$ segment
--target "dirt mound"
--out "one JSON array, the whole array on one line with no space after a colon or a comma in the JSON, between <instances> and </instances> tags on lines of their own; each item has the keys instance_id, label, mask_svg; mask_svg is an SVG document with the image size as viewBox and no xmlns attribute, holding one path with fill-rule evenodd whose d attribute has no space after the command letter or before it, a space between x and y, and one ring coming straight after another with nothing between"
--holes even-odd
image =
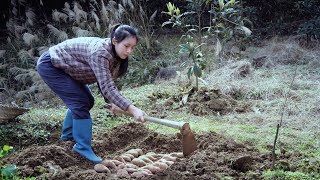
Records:
<instances>
[{"instance_id":1,"label":"dirt mound","mask_svg":"<svg viewBox=\"0 0 320 180\"><path fill-rule=\"evenodd\" d=\"M160 175L154 176L150 179L174 179L178 180L185 179L219 179L227 177L232 177L236 179L246 178L253 179L260 179L262 170L266 168L270 168L270 163L269 156L257 152L254 148L245 146L245 145L237 143L218 134L214 133L209 133L197 136L198 145L199 149L194 154L187 158L181 160L172 165L166 172Z\"/></svg>"},{"instance_id":2,"label":"dirt mound","mask_svg":"<svg viewBox=\"0 0 320 180\"><path fill-rule=\"evenodd\" d=\"M208 134L196 135L198 149L190 157L179 159L165 171L154 175L149 176L145 179L209 179L229 176L235 178L248 177L248 171L251 177L259 178L261 170L267 168L270 161L266 155L260 154L250 147L237 143L218 134L214 133L206 133ZM18 165L20 175L24 177L32 177L51 179L119 179L116 174L110 174L98 173L93 170L94 165L72 151L73 142L58 142L45 146L33 146L25 149L4 159L4 163L12 163ZM99 155L105 158L112 158L132 148L139 148L146 152L166 153L182 151L181 143L177 135L165 135L156 133L147 129L142 124L130 123L125 125L116 127L109 132L95 135L93 143L93 149Z\"/></svg>"},{"instance_id":3,"label":"dirt mound","mask_svg":"<svg viewBox=\"0 0 320 180\"><path fill-rule=\"evenodd\" d=\"M231 95L229 96L223 94L217 89L200 88L199 90L195 90L195 87L185 91L181 91L180 93L176 94L171 94L168 92L157 92L148 97L153 102L152 107L153 111L149 113L150 115L155 114L155 115L163 118L167 116L166 112L172 112L172 110L181 110L186 109L191 113L198 116L214 114L224 114L232 112L237 112L239 113L246 112L250 109L251 105L250 103L244 103L246 104L241 103L236 100Z\"/></svg>"}]
</instances>

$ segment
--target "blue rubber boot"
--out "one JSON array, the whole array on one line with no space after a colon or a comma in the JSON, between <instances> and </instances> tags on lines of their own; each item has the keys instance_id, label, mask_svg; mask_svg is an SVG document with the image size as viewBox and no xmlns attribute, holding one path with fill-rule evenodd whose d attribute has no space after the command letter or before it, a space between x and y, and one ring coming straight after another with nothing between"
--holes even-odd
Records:
<instances>
[{"instance_id":1,"label":"blue rubber boot","mask_svg":"<svg viewBox=\"0 0 320 180\"><path fill-rule=\"evenodd\" d=\"M102 160L100 157L96 156L91 147L92 131L92 120L91 118L89 119L74 119L73 122L73 136L76 142L76 143L73 148L73 150L80 154L92 162L96 164L102 162Z\"/></svg>"},{"instance_id":2,"label":"blue rubber boot","mask_svg":"<svg viewBox=\"0 0 320 180\"><path fill-rule=\"evenodd\" d=\"M69 141L74 139L73 136L72 131L73 121L72 114L70 109L68 109L66 113L66 114L63 124L62 129L62 133L61 137L62 141Z\"/></svg>"}]
</instances>

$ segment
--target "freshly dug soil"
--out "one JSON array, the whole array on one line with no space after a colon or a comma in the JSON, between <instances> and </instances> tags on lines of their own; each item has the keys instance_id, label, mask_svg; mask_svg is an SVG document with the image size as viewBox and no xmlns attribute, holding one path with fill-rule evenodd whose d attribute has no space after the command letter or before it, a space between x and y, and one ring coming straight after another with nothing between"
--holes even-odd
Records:
<instances>
[{"instance_id":1,"label":"freshly dug soil","mask_svg":"<svg viewBox=\"0 0 320 180\"><path fill-rule=\"evenodd\" d=\"M228 177L232 177L236 179L262 179L261 174L264 169L270 168L271 164L270 155L259 153L253 148L224 137L214 132L204 134L196 134L196 139L198 144L198 148L191 156L178 159L176 162L163 172L143 178L141 179L168 179L172 180L191 179L216 179ZM44 146L32 146L18 152L3 159L6 164L9 163L16 164L19 169L20 176L50 179L121 179L115 174L98 173L93 169L94 165L71 150L74 144L72 141L66 142L57 141ZM161 153L182 152L181 141L178 139L179 135L169 135L159 134L149 130L142 124L130 123L122 126L115 127L109 132L95 135L93 139L93 150L100 156L106 159L110 159L127 151L134 148L141 148L145 153L150 152Z\"/></svg>"},{"instance_id":2,"label":"freshly dug soil","mask_svg":"<svg viewBox=\"0 0 320 180\"><path fill-rule=\"evenodd\" d=\"M199 90L195 90L195 87L176 94L171 94L168 92L155 92L151 95L147 97L152 101L152 111L147 113L158 117L164 118L168 115L167 112L178 111L184 112L187 111L192 114L197 116L210 115L222 114L233 113L242 113L250 111L251 103L249 102L241 102L236 100L240 94L235 93L228 95L221 94L220 90L216 89L200 88ZM163 101L165 103L158 103Z\"/></svg>"}]
</instances>

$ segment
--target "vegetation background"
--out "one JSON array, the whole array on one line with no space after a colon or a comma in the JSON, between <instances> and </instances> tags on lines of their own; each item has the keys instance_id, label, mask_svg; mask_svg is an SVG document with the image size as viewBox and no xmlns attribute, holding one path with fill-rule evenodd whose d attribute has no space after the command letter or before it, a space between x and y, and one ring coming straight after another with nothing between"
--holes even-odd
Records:
<instances>
[{"instance_id":1,"label":"vegetation background","mask_svg":"<svg viewBox=\"0 0 320 180\"><path fill-rule=\"evenodd\" d=\"M190 124L197 132L216 131L240 141L255 144L262 151L271 151L270 146L273 142L278 123L282 126L281 141L275 153L280 153L284 150L298 153L296 162L287 162L295 167L290 169L286 163L278 163L277 170L266 172L266 177L285 177L298 176L319 179L320 153L319 131L320 107L320 52L319 48L320 26L320 2L316 0L276 1L220 0L159 0L155 1L145 0L120 0L116 1L100 0L71 0L67 1L31 0L4 0L0 8L0 103L6 105L32 108L31 112L21 117L19 123L13 122L0 125L1 146L8 144L18 149L34 144L45 144L52 134L60 129L65 109L62 103L46 86L39 77L35 69L36 62L40 55L51 46L69 38L84 36L107 37L112 25L119 23L126 23L138 28L141 41L130 61L130 67L128 75L116 82L123 93L141 107L150 111L148 95L158 99L154 108L165 107L168 99L182 92L187 92L194 87L199 88L217 89L224 95L233 99L240 105L226 112L218 111L211 112L203 105L202 110L192 111L190 96L183 96L167 110L162 108L158 116L180 120L195 119ZM105 117L110 118L105 112L98 108L93 111L96 127L110 128L129 121L123 117L107 123ZM91 85L97 99L96 106L102 107L103 103L95 85ZM173 133L168 130L163 129L161 133ZM301 173L292 175L291 172Z\"/></svg>"}]
</instances>

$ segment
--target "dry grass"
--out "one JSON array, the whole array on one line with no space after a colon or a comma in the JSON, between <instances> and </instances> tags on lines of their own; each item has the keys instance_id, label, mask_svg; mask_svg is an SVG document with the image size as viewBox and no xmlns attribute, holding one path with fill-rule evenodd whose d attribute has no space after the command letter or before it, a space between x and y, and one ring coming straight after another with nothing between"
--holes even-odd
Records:
<instances>
[{"instance_id":1,"label":"dry grass","mask_svg":"<svg viewBox=\"0 0 320 180\"><path fill-rule=\"evenodd\" d=\"M236 60L232 59L225 63L226 65L222 67L205 74L204 79L208 85L202 83L201 86L206 86L210 88L220 89L222 93L233 97L239 101L248 102L252 103L250 112L240 114L234 113L226 115L220 119L226 122L244 124L254 124L258 126L269 127L276 127L276 124L280 122L281 115L286 96L288 96L288 101L284 112L283 127L285 127L307 131L312 131L316 133L320 127L320 65L320 49L305 49L299 46L299 44L289 39L281 41L277 38L264 43L265 45L261 47L249 48L245 55L247 58L240 60ZM273 65L256 68L251 66L252 59L258 56L267 56L268 63ZM188 81L186 72L182 71L181 74L169 82L161 82L167 84L187 85ZM293 77L294 79L292 86L290 87ZM294 78L295 69L297 72Z\"/></svg>"}]
</instances>

